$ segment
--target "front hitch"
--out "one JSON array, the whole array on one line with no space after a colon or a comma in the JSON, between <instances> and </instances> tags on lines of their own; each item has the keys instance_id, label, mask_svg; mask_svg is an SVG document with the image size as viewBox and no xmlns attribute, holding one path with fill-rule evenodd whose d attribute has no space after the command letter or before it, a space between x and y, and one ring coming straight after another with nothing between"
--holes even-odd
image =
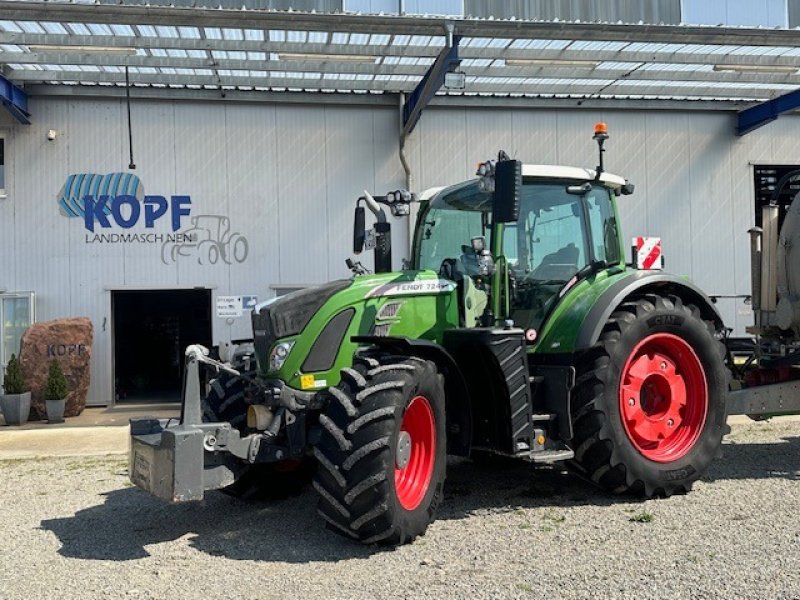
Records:
<instances>
[{"instance_id":1,"label":"front hitch","mask_svg":"<svg viewBox=\"0 0 800 600\"><path fill-rule=\"evenodd\" d=\"M275 433L270 431L244 435L228 422L204 422L199 367L203 364L255 383L251 378L225 364L210 358L207 349L198 345L187 347L180 420L147 418L130 419L130 434L129 477L132 483L154 495L170 502L182 502L203 500L205 490L220 489L233 484L241 471L247 464L278 461L290 457L290 449L274 443ZM278 423L288 423L291 415L293 424L299 420L285 409L279 409ZM291 454L296 454L298 450L293 447Z\"/></svg>"}]
</instances>

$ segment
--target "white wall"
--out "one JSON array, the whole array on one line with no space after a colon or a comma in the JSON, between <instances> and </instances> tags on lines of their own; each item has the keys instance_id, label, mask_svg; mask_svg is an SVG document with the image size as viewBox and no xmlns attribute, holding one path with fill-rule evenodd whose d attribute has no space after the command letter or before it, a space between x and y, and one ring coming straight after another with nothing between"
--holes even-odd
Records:
<instances>
[{"instance_id":1,"label":"white wall","mask_svg":"<svg viewBox=\"0 0 800 600\"><path fill-rule=\"evenodd\" d=\"M365 189L381 193L404 185L404 175L397 156L397 111L394 107L199 103L137 100L132 106L136 170L148 194L191 194L193 213L229 214L233 228L248 237L251 253L244 264L201 265L187 258L166 266L161 262L159 245L86 245L82 220L61 217L55 200L68 173L126 171L128 159L124 103L119 100L32 98L33 125L19 126L0 116L0 133L7 135L8 198L0 201L0 289L36 291L38 320L67 316L90 316L96 328L90 403L105 403L113 399L110 289L213 287L215 295L256 294L261 298L272 297L275 284L311 284L349 275L343 261L350 253L352 213L355 198ZM668 270L691 277L708 293L749 294L749 257L747 229L752 225L754 196L751 163L800 163L800 119L790 116L739 139L733 135L734 117L729 113L449 108L428 108L410 141L409 153L417 190L470 178L478 161L493 156L500 147L529 163L554 163L595 167L596 149L591 134L594 121L607 120L611 135L606 156L607 168L637 183L636 195L620 198L624 235L646 234L663 236ZM743 304L722 299L719 306L727 323L742 333L751 316ZM214 342L249 335L248 319L240 319L231 327L223 319L214 319ZM406 232L395 227L395 263L407 253ZM45 139L48 128L60 132L54 143ZM167 232L166 219L156 231Z\"/></svg>"}]
</instances>

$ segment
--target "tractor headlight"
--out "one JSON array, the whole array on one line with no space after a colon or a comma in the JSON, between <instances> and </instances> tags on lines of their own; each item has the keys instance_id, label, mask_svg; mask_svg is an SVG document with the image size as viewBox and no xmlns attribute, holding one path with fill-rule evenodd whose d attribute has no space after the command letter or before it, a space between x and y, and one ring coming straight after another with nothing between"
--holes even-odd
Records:
<instances>
[{"instance_id":1,"label":"tractor headlight","mask_svg":"<svg viewBox=\"0 0 800 600\"><path fill-rule=\"evenodd\" d=\"M270 371L278 371L284 364L286 359L295 343L293 340L288 342L283 342L275 345L270 352L269 361Z\"/></svg>"}]
</instances>

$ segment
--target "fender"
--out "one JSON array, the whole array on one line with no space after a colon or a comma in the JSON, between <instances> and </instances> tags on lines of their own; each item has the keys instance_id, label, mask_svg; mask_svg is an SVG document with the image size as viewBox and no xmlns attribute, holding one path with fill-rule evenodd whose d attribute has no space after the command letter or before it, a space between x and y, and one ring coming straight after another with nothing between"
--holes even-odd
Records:
<instances>
[{"instance_id":1,"label":"fender","mask_svg":"<svg viewBox=\"0 0 800 600\"><path fill-rule=\"evenodd\" d=\"M580 328L575 345L575 351L587 350L596 343L605 324L615 309L627 298L635 293L649 292L676 295L698 307L704 319L713 321L718 330L724 328L724 324L718 311L707 295L692 282L671 274L654 271L633 271L631 275L623 278L613 284L600 296L586 316Z\"/></svg>"},{"instance_id":2,"label":"fender","mask_svg":"<svg viewBox=\"0 0 800 600\"><path fill-rule=\"evenodd\" d=\"M350 339L359 345L373 345L396 352L401 355L414 356L433 361L445 377L448 455L469 456L472 437L472 419L469 392L465 379L453 356L443 346L428 340L399 337L355 336Z\"/></svg>"}]
</instances>

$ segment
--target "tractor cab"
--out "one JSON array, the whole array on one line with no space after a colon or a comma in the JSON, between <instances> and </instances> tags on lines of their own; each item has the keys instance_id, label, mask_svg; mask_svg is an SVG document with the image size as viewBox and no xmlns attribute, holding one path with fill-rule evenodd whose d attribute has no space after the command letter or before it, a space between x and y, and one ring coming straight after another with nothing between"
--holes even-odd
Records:
<instances>
[{"instance_id":1,"label":"tractor cab","mask_svg":"<svg viewBox=\"0 0 800 600\"><path fill-rule=\"evenodd\" d=\"M482 180L476 179L441 190L422 206L416 226L412 265L415 270L436 270L441 277L457 281L462 292L462 326L493 325L494 318L487 318L488 299L492 294L492 281L497 273L500 310L495 316L512 320L517 327L537 330L558 299L581 278L597 270L620 265L624 257L613 198L627 184L622 178L603 172L599 178L590 170L557 166L523 165L521 169L522 180L518 192L518 210L515 219L502 223L492 217L497 196L486 190Z\"/></svg>"}]
</instances>

